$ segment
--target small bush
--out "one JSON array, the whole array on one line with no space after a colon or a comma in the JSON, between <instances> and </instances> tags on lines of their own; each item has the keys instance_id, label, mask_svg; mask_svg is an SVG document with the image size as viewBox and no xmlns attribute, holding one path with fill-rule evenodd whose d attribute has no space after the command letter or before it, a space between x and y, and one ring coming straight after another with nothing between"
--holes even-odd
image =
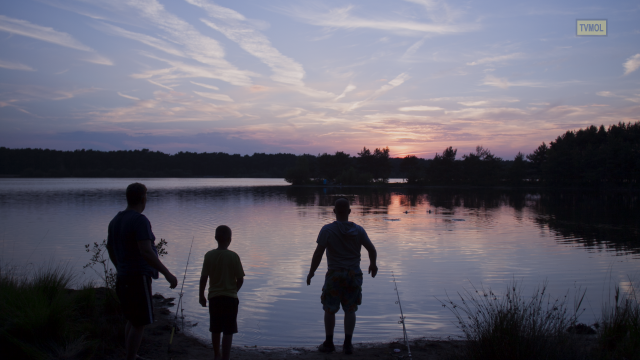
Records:
<instances>
[{"instance_id":1,"label":"small bush","mask_svg":"<svg viewBox=\"0 0 640 360\"><path fill-rule=\"evenodd\" d=\"M584 293L577 290L573 313L569 313L566 294L563 298L554 299L546 294L547 282L540 287L536 288L530 297L524 296L520 284L514 280L503 295L498 295L490 289L486 290L482 287L478 289L472 286L473 291L465 289L462 294L458 293L462 304L457 304L448 297L446 301L440 301L442 305L452 311L458 321L457 327L462 331L468 344L461 355L464 359L490 359L494 360L509 359L568 359L577 357L576 349L565 330L576 323Z\"/></svg>"}]
</instances>

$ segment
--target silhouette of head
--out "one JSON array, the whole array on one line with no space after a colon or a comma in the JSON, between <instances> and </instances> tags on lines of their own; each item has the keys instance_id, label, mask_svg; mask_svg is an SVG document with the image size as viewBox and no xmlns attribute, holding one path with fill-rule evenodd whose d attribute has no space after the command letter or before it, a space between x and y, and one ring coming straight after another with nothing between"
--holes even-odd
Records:
<instances>
[{"instance_id":1,"label":"silhouette of head","mask_svg":"<svg viewBox=\"0 0 640 360\"><path fill-rule=\"evenodd\" d=\"M225 225L221 225L216 228L215 237L215 238L219 244L225 244L231 241L232 233L231 228Z\"/></svg>"},{"instance_id":2,"label":"silhouette of head","mask_svg":"<svg viewBox=\"0 0 640 360\"><path fill-rule=\"evenodd\" d=\"M333 211L336 215L340 222L341 221L346 221L345 218L348 219L348 217L351 211L349 201L345 198L340 198L336 200L334 209Z\"/></svg>"},{"instance_id":3,"label":"silhouette of head","mask_svg":"<svg viewBox=\"0 0 640 360\"><path fill-rule=\"evenodd\" d=\"M127 187L126 192L126 197L128 206L131 207L137 206L146 202L147 189L145 185L140 183L132 183Z\"/></svg>"}]
</instances>

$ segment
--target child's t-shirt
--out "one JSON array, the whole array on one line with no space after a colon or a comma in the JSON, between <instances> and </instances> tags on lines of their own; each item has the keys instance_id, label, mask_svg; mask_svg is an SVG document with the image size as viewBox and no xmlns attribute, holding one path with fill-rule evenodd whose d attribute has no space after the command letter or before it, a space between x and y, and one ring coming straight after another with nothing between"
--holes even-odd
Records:
<instances>
[{"instance_id":1,"label":"child's t-shirt","mask_svg":"<svg viewBox=\"0 0 640 360\"><path fill-rule=\"evenodd\" d=\"M225 296L237 298L237 290L236 279L241 278L245 276L239 256L234 252L228 249L222 250L214 249L205 254L201 276L207 275L209 279L209 284L208 299L218 296Z\"/></svg>"}]
</instances>

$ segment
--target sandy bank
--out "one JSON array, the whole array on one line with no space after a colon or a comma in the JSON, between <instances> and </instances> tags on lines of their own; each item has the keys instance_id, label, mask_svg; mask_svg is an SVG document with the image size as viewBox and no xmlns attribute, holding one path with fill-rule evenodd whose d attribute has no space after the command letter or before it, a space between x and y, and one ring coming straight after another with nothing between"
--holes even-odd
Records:
<instances>
[{"instance_id":1,"label":"sandy bank","mask_svg":"<svg viewBox=\"0 0 640 360\"><path fill-rule=\"evenodd\" d=\"M145 329L145 336L138 355L146 359L188 360L199 359L213 359L213 351L210 343L205 343L198 339L180 331L174 336L171 352L168 352L168 345L174 314L171 310L172 299L155 296L154 301L156 322ZM346 355L341 352L342 347L338 345L336 353L326 354L318 352L315 346L303 347L273 347L233 346L230 358L241 360L268 359L296 359L307 360L344 359L360 360L367 359L408 359L408 354L404 345L396 342L382 342L380 343L355 343L354 355ZM410 346L413 359L427 359L435 360L447 358L463 345L463 341L417 339L411 341ZM400 352L393 351L400 348Z\"/></svg>"}]
</instances>

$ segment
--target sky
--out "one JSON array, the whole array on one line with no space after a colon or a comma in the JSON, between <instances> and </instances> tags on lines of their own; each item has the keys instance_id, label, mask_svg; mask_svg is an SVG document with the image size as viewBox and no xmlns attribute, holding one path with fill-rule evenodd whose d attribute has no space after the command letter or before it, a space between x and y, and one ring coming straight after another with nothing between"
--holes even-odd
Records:
<instances>
[{"instance_id":1,"label":"sky","mask_svg":"<svg viewBox=\"0 0 640 360\"><path fill-rule=\"evenodd\" d=\"M411 155L429 159L449 146L457 147L459 156L480 146L505 159L511 159L519 152L530 153L544 141L548 143L568 130L640 120L640 1L439 1L435 0L353 1L250 0L232 1L186 0L7 0L0 3L0 147L23 148L122 150L147 148L170 153L185 151L251 154L255 152L309 154L343 151L355 156L360 149L389 147L392 157ZM608 37L576 36L576 19L607 19Z\"/></svg>"}]
</instances>

